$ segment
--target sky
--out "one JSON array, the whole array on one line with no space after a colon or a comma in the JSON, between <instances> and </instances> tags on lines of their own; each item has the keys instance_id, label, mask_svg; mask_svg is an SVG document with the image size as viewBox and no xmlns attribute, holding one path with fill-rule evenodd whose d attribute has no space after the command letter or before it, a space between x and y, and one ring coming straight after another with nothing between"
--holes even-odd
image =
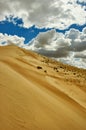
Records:
<instances>
[{"instance_id":1,"label":"sky","mask_svg":"<svg viewBox=\"0 0 86 130\"><path fill-rule=\"evenodd\" d=\"M38 0L14 0L16 1L10 0L0 0L0 46L2 46L14 44L25 49L34 51L38 53L49 57L62 62L65 63L82 68L86 69L86 0L58 0L42 0L44 1Z\"/></svg>"}]
</instances>

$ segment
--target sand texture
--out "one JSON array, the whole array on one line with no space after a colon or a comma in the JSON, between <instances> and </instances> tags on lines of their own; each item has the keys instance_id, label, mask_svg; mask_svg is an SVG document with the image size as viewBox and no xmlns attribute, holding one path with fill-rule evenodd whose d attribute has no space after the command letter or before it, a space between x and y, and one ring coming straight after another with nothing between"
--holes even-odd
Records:
<instances>
[{"instance_id":1,"label":"sand texture","mask_svg":"<svg viewBox=\"0 0 86 130\"><path fill-rule=\"evenodd\" d=\"M30 51L27 51L18 47L14 46L6 46L4 47L0 47L0 130L86 130L86 70L80 69L60 63Z\"/></svg>"}]
</instances>

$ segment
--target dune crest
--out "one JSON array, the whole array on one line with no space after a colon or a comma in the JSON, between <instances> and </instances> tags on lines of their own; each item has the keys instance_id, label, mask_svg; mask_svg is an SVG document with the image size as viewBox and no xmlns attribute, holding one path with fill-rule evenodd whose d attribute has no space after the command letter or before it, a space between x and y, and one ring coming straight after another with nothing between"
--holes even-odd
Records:
<instances>
[{"instance_id":1,"label":"dune crest","mask_svg":"<svg viewBox=\"0 0 86 130\"><path fill-rule=\"evenodd\" d=\"M86 70L82 69L78 69L78 68L63 64L47 58L47 57L42 56L33 52L25 50L13 45L14 46L10 46L0 47L0 130L86 130Z\"/></svg>"}]
</instances>

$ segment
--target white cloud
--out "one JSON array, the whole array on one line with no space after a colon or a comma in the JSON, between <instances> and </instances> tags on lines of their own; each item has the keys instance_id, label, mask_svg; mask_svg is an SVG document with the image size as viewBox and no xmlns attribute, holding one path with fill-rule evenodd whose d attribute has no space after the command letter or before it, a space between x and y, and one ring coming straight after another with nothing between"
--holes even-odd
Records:
<instances>
[{"instance_id":1,"label":"white cloud","mask_svg":"<svg viewBox=\"0 0 86 130\"><path fill-rule=\"evenodd\" d=\"M76 52L74 56L76 58L81 58L86 59L86 50L81 52Z\"/></svg>"},{"instance_id":2,"label":"white cloud","mask_svg":"<svg viewBox=\"0 0 86 130\"><path fill-rule=\"evenodd\" d=\"M0 33L0 46L11 45L13 44L19 46L19 47L23 47L24 45L24 40L26 40L22 37L19 37L15 35L14 36Z\"/></svg>"},{"instance_id":3,"label":"white cloud","mask_svg":"<svg viewBox=\"0 0 86 130\"><path fill-rule=\"evenodd\" d=\"M77 31L79 30L74 29L70 29L70 31L69 31L65 34L65 38L69 38L71 41L71 45L69 49L72 51L76 52L80 52L81 51L86 50L86 36L85 32L86 28L84 28L82 32Z\"/></svg>"},{"instance_id":4,"label":"white cloud","mask_svg":"<svg viewBox=\"0 0 86 130\"><path fill-rule=\"evenodd\" d=\"M86 26L83 30L83 33L86 34Z\"/></svg>"},{"instance_id":5,"label":"white cloud","mask_svg":"<svg viewBox=\"0 0 86 130\"><path fill-rule=\"evenodd\" d=\"M66 38L68 39L65 39L63 34L60 34L55 31L55 30L51 30L43 33L41 33L33 40L32 40L29 46L29 48L41 54L51 57L56 57L54 58L61 57L67 57L69 54L68 48L70 45L70 39Z\"/></svg>"},{"instance_id":6,"label":"white cloud","mask_svg":"<svg viewBox=\"0 0 86 130\"><path fill-rule=\"evenodd\" d=\"M66 33L66 37L72 39L73 41L78 38L80 34L79 30L74 29L71 29Z\"/></svg>"},{"instance_id":7,"label":"white cloud","mask_svg":"<svg viewBox=\"0 0 86 130\"><path fill-rule=\"evenodd\" d=\"M41 33L33 40L31 42L28 46L28 49L30 49L39 53L46 56L51 57L64 62L66 63L80 67L86 68L86 67L85 63L83 59L85 59L86 57L85 52L86 54L86 36L85 32L86 28L84 28L82 32L77 31L79 30L74 29L70 29L69 31L64 34L60 33L58 33L54 30L52 30L45 32Z\"/></svg>"},{"instance_id":8,"label":"white cloud","mask_svg":"<svg viewBox=\"0 0 86 130\"><path fill-rule=\"evenodd\" d=\"M14 16L19 16L17 17L23 18L24 24L25 28L26 27L30 26L34 24L39 27L55 27L63 29L74 23L79 24L84 24L86 19L85 20L86 15L84 7L82 7L78 4L77 4L76 0L64 0L66 1L58 0L60 1L54 0L41 0L43 1L37 0L14 0L16 1L8 0L0 0L0 20L2 20L3 19L5 15L14 14Z\"/></svg>"},{"instance_id":9,"label":"white cloud","mask_svg":"<svg viewBox=\"0 0 86 130\"><path fill-rule=\"evenodd\" d=\"M81 33L79 30L75 29L71 29L64 34L56 32L55 30L51 30L46 32L40 33L35 39L31 41L30 46L31 47L35 50L36 49L40 50L41 49L52 50L56 50L60 48L64 48L69 51L78 52L86 50L86 36L85 32L86 28L85 27Z\"/></svg>"}]
</instances>

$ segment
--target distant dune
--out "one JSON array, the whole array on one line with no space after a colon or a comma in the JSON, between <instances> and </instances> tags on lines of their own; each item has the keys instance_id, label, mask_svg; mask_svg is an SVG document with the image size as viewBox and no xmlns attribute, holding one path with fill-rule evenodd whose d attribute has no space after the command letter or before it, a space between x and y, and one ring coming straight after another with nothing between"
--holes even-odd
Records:
<instances>
[{"instance_id":1,"label":"distant dune","mask_svg":"<svg viewBox=\"0 0 86 130\"><path fill-rule=\"evenodd\" d=\"M66 65L63 64L47 58L48 57L45 57L30 51L27 51L16 46L7 46L3 47L0 47L0 130L86 130L86 70L80 69Z\"/></svg>"}]
</instances>

